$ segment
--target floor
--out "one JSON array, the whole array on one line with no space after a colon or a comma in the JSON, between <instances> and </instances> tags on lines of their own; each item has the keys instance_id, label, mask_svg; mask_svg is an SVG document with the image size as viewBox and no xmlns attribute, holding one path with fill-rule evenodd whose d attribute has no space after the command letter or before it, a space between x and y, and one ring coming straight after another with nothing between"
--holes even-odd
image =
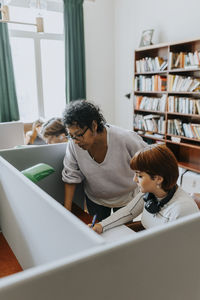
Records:
<instances>
[{"instance_id":1,"label":"floor","mask_svg":"<svg viewBox=\"0 0 200 300\"><path fill-rule=\"evenodd\" d=\"M8 244L5 238L1 232L0 233L0 278L13 274L19 272L23 270L14 254Z\"/></svg>"}]
</instances>

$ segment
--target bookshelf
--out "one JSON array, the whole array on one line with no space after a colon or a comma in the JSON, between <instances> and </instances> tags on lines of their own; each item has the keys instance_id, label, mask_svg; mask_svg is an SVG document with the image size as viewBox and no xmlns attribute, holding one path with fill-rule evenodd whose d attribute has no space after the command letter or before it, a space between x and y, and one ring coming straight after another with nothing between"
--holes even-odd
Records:
<instances>
[{"instance_id":1,"label":"bookshelf","mask_svg":"<svg viewBox=\"0 0 200 300\"><path fill-rule=\"evenodd\" d=\"M164 143L172 150L176 157L180 167L196 172L200 173L200 38L194 40L184 41L176 43L169 43L153 45L135 50L134 67L134 130L148 143Z\"/></svg>"}]
</instances>

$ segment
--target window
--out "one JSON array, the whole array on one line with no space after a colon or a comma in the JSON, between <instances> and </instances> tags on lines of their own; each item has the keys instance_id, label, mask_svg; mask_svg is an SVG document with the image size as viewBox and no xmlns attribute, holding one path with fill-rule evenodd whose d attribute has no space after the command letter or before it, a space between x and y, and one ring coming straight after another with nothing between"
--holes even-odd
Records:
<instances>
[{"instance_id":1,"label":"window","mask_svg":"<svg viewBox=\"0 0 200 300\"><path fill-rule=\"evenodd\" d=\"M20 113L20 119L28 121L32 121L37 119L39 114L37 100L36 102L37 96L36 73L35 63L34 40L30 38L13 37L11 40L11 44L13 60L15 77L16 87L17 92L19 109Z\"/></svg>"},{"instance_id":2,"label":"window","mask_svg":"<svg viewBox=\"0 0 200 300\"><path fill-rule=\"evenodd\" d=\"M64 88L65 84L64 71L64 65L63 60L64 54L63 41L43 40L41 41L42 67L43 88L44 92L43 94L44 104L44 110L48 117L56 115L61 115L65 104L65 99ZM55 81L56 83L56 89L55 86ZM55 58L55 53L57 54Z\"/></svg>"},{"instance_id":3,"label":"window","mask_svg":"<svg viewBox=\"0 0 200 300\"><path fill-rule=\"evenodd\" d=\"M63 13L56 11L46 11L44 17L44 29L45 33L40 34L36 32L36 28L35 26L16 24L9 24L9 31L15 78L20 115L20 119L25 122L35 121L39 116L47 119L56 116L61 116L63 110L66 102L65 97L65 78L64 45L63 22ZM10 6L10 19L21 22L35 23L35 19L34 12L29 8L24 7Z\"/></svg>"}]
</instances>

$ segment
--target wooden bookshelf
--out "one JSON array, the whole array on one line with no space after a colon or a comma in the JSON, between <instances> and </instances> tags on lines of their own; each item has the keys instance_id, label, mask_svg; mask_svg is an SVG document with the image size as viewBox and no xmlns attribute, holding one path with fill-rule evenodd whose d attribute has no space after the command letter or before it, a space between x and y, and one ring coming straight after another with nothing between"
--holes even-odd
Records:
<instances>
[{"instance_id":1,"label":"wooden bookshelf","mask_svg":"<svg viewBox=\"0 0 200 300\"><path fill-rule=\"evenodd\" d=\"M200 39L195 39L174 43L168 43L139 48L135 50L134 69L134 130L144 138L148 143L163 142L173 151L178 161L180 167L200 173ZM156 134L162 134L163 138L161 138ZM165 101L161 106L161 101Z\"/></svg>"}]
</instances>

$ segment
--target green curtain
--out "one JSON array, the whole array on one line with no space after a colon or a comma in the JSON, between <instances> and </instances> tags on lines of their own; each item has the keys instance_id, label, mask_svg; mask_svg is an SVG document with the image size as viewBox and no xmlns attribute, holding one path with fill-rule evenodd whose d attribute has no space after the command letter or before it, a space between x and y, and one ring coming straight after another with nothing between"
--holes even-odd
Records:
<instances>
[{"instance_id":1,"label":"green curtain","mask_svg":"<svg viewBox=\"0 0 200 300\"><path fill-rule=\"evenodd\" d=\"M65 57L66 79L66 99L67 103L74 100L81 99L86 99L86 85L85 62L85 56L84 33L83 6L83 0L64 0L64 16L65 38Z\"/></svg>"},{"instance_id":2,"label":"green curtain","mask_svg":"<svg viewBox=\"0 0 200 300\"><path fill-rule=\"evenodd\" d=\"M0 122L4 122L13 121L19 120L19 113L16 93L14 76L12 60L10 44L9 43L9 38L7 24L5 23L0 23ZM1 18L1 12L0 15Z\"/></svg>"}]
</instances>

